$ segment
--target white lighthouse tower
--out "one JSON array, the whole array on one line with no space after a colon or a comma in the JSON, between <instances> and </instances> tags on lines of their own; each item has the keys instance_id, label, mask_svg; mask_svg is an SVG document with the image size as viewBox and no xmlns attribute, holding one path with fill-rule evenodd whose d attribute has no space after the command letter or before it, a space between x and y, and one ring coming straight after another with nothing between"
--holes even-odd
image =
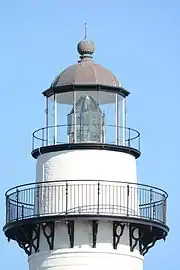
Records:
<instances>
[{"instance_id":1,"label":"white lighthouse tower","mask_svg":"<svg viewBox=\"0 0 180 270\"><path fill-rule=\"evenodd\" d=\"M136 160L140 155L140 133L134 129L126 127L126 99L129 94L120 84L114 75L102 66L94 63L92 56L94 52L94 43L85 39L78 44L78 50L80 57L78 63L69 67L56 77L49 89L43 92L46 101L45 116L45 126L33 132L33 143L32 156L37 160L36 167L36 179L33 183L22 185L12 188L6 192L6 223L4 227L5 234L8 238L16 241L23 250L28 254L29 270L69 270L116 269L139 270L143 269L144 256L157 240L165 239L169 230L166 224L166 211L167 193L159 188L137 183Z\"/></svg>"}]
</instances>

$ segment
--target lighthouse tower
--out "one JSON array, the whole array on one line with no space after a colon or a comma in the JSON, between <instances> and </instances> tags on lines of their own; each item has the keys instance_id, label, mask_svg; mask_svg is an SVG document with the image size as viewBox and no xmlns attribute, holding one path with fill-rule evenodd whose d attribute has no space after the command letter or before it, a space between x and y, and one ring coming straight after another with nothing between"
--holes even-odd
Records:
<instances>
[{"instance_id":1,"label":"lighthouse tower","mask_svg":"<svg viewBox=\"0 0 180 270\"><path fill-rule=\"evenodd\" d=\"M79 62L66 69L56 77L49 88L43 92L46 106L45 111L45 126L33 132L32 155L36 160L36 181L9 189L6 193L6 223L3 230L9 240L15 240L28 256L29 270L68 270L117 269L139 270L143 269L144 256L157 241L166 238L169 229L166 224L166 215L167 193L159 188L137 183L136 159L140 157L140 132L126 126L126 99L130 92L122 87L116 77L108 70L92 61L95 48L93 42L86 40L80 41L77 48L80 55Z\"/></svg>"}]
</instances>

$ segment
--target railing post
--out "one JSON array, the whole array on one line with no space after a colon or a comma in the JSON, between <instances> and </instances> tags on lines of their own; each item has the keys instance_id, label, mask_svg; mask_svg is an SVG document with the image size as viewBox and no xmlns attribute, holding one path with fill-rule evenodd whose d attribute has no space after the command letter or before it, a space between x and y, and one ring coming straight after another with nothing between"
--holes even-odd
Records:
<instances>
[{"instance_id":1,"label":"railing post","mask_svg":"<svg viewBox=\"0 0 180 270\"><path fill-rule=\"evenodd\" d=\"M49 144L49 127L46 127L46 146L50 145Z\"/></svg>"},{"instance_id":2,"label":"railing post","mask_svg":"<svg viewBox=\"0 0 180 270\"><path fill-rule=\"evenodd\" d=\"M9 217L9 209L8 196L6 196L6 223L10 221L8 219Z\"/></svg>"},{"instance_id":3,"label":"railing post","mask_svg":"<svg viewBox=\"0 0 180 270\"><path fill-rule=\"evenodd\" d=\"M99 214L99 210L100 196L100 183L98 181L98 192L97 205L97 214Z\"/></svg>"},{"instance_id":4,"label":"railing post","mask_svg":"<svg viewBox=\"0 0 180 270\"><path fill-rule=\"evenodd\" d=\"M42 148L44 145L44 140L45 142L44 135L44 127L42 130Z\"/></svg>"},{"instance_id":5,"label":"railing post","mask_svg":"<svg viewBox=\"0 0 180 270\"><path fill-rule=\"evenodd\" d=\"M165 197L163 194L164 199L163 200L163 223L166 224L166 214L167 202Z\"/></svg>"},{"instance_id":6,"label":"railing post","mask_svg":"<svg viewBox=\"0 0 180 270\"><path fill-rule=\"evenodd\" d=\"M68 211L68 182L66 182L66 215Z\"/></svg>"},{"instance_id":7,"label":"railing post","mask_svg":"<svg viewBox=\"0 0 180 270\"><path fill-rule=\"evenodd\" d=\"M153 201L153 196L152 189L150 189L150 217L148 218L153 219L152 213L153 209L152 203Z\"/></svg>"},{"instance_id":8,"label":"railing post","mask_svg":"<svg viewBox=\"0 0 180 270\"><path fill-rule=\"evenodd\" d=\"M103 117L102 130L102 143L106 143L106 132L105 119L105 115L103 112Z\"/></svg>"},{"instance_id":9,"label":"railing post","mask_svg":"<svg viewBox=\"0 0 180 270\"><path fill-rule=\"evenodd\" d=\"M40 211L38 210L40 210L40 206L39 205L40 201L39 192L40 187L38 184L37 189L37 211L36 215L38 216Z\"/></svg>"},{"instance_id":10,"label":"railing post","mask_svg":"<svg viewBox=\"0 0 180 270\"><path fill-rule=\"evenodd\" d=\"M131 138L130 140L131 133L130 135L131 131L129 127L128 129L128 147L130 147L130 142Z\"/></svg>"},{"instance_id":11,"label":"railing post","mask_svg":"<svg viewBox=\"0 0 180 270\"><path fill-rule=\"evenodd\" d=\"M24 205L22 205L22 209L21 209L22 211L21 216L23 220L24 217Z\"/></svg>"},{"instance_id":12,"label":"railing post","mask_svg":"<svg viewBox=\"0 0 180 270\"><path fill-rule=\"evenodd\" d=\"M129 185L127 185L127 216L129 216Z\"/></svg>"},{"instance_id":13,"label":"railing post","mask_svg":"<svg viewBox=\"0 0 180 270\"><path fill-rule=\"evenodd\" d=\"M33 133L32 140L32 151L33 151L35 147L34 146L34 135Z\"/></svg>"},{"instance_id":14,"label":"railing post","mask_svg":"<svg viewBox=\"0 0 180 270\"><path fill-rule=\"evenodd\" d=\"M19 210L19 191L17 188L16 193L16 200L17 204L16 215L16 220L18 220Z\"/></svg>"},{"instance_id":15,"label":"railing post","mask_svg":"<svg viewBox=\"0 0 180 270\"><path fill-rule=\"evenodd\" d=\"M10 200L8 196L8 220L9 222L11 217L10 210Z\"/></svg>"},{"instance_id":16,"label":"railing post","mask_svg":"<svg viewBox=\"0 0 180 270\"><path fill-rule=\"evenodd\" d=\"M156 206L154 202L153 205L153 215L152 219L155 220L156 220Z\"/></svg>"}]
</instances>

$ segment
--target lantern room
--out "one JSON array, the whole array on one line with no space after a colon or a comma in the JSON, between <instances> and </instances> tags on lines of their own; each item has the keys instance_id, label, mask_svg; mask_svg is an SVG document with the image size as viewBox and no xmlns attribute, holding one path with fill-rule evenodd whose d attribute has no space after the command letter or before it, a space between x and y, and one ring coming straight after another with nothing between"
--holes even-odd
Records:
<instances>
[{"instance_id":1,"label":"lantern room","mask_svg":"<svg viewBox=\"0 0 180 270\"><path fill-rule=\"evenodd\" d=\"M42 147L62 145L82 144L111 145L136 149L136 155L140 155L139 148L140 136L138 131L126 127L126 98L130 93L122 87L116 77L108 70L93 61L93 55L95 48L93 41L83 40L78 43L77 49L80 55L78 63L70 66L57 76L51 85L49 89L45 90L43 94L46 100L45 117L45 126L33 133L33 154L35 149Z\"/></svg>"}]
</instances>

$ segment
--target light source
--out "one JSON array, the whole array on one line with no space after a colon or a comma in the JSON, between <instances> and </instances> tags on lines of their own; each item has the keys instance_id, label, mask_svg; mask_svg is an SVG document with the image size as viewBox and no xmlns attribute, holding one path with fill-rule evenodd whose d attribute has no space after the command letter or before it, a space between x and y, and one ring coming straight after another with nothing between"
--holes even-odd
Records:
<instances>
[{"instance_id":1,"label":"light source","mask_svg":"<svg viewBox=\"0 0 180 270\"><path fill-rule=\"evenodd\" d=\"M75 104L76 110L74 110L74 106L71 111L68 115L68 121L67 119L68 127L68 131L67 131L69 138L69 142L72 143L75 141L78 143L81 142L104 142L104 130L105 116L102 112L98 104L93 98L92 96L86 95L82 95L77 101L76 106ZM76 128L76 141L74 131ZM74 129L74 125L76 125L75 127Z\"/></svg>"}]
</instances>

